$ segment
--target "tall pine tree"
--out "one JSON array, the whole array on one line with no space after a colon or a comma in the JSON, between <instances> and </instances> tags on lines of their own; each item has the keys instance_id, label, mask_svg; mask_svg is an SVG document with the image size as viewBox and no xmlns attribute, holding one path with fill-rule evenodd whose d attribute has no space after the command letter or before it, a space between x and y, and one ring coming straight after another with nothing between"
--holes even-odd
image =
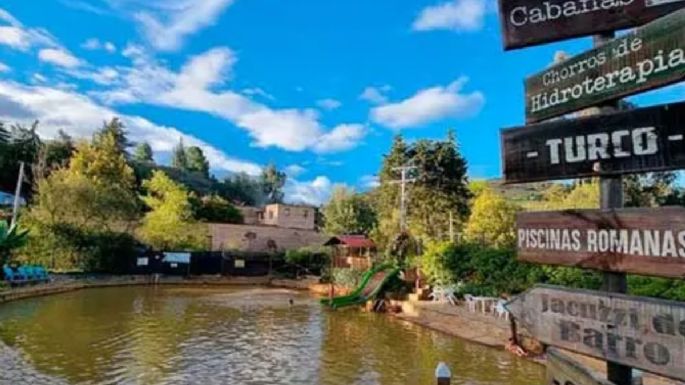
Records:
<instances>
[{"instance_id":1,"label":"tall pine tree","mask_svg":"<svg viewBox=\"0 0 685 385\"><path fill-rule=\"evenodd\" d=\"M185 147L181 137L177 146L173 148L171 163L174 168L181 170L188 170L188 162Z\"/></svg>"}]
</instances>

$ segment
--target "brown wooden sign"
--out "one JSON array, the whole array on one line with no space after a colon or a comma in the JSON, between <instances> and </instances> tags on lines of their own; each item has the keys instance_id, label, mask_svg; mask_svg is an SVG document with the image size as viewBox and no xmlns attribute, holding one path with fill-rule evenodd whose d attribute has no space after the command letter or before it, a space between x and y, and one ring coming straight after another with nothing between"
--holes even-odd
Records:
<instances>
[{"instance_id":1,"label":"brown wooden sign","mask_svg":"<svg viewBox=\"0 0 685 385\"><path fill-rule=\"evenodd\" d=\"M637 368L674 379L685 380L685 303L617 294L540 285L514 298L506 307L519 322L536 338L545 344L573 351L609 361Z\"/></svg>"},{"instance_id":2,"label":"brown wooden sign","mask_svg":"<svg viewBox=\"0 0 685 385\"><path fill-rule=\"evenodd\" d=\"M527 79L525 83L526 93L526 114L527 122L531 123L558 116L626 96L671 84L685 79L685 9L681 9L646 25L632 32L603 45L551 67Z\"/></svg>"},{"instance_id":3,"label":"brown wooden sign","mask_svg":"<svg viewBox=\"0 0 685 385\"><path fill-rule=\"evenodd\" d=\"M501 134L504 174L506 183L518 183L562 179L681 169L685 168L685 102L610 114L605 114L570 120L563 119L549 122L503 130Z\"/></svg>"},{"instance_id":4,"label":"brown wooden sign","mask_svg":"<svg viewBox=\"0 0 685 385\"><path fill-rule=\"evenodd\" d=\"M685 1L681 0L548 0L499 0L500 18L505 49L512 49L598 33L633 27L641 25L679 9L685 7Z\"/></svg>"},{"instance_id":5,"label":"brown wooden sign","mask_svg":"<svg viewBox=\"0 0 685 385\"><path fill-rule=\"evenodd\" d=\"M585 367L562 352L558 349L551 347L546 350L547 358L546 385L614 385L613 383L603 379L600 375Z\"/></svg>"},{"instance_id":6,"label":"brown wooden sign","mask_svg":"<svg viewBox=\"0 0 685 385\"><path fill-rule=\"evenodd\" d=\"M665 208L601 210L573 210L550 212L529 212L519 213L516 220L517 230L518 260L544 264L573 266L611 271L680 278L685 277L685 207L666 207Z\"/></svg>"}]
</instances>

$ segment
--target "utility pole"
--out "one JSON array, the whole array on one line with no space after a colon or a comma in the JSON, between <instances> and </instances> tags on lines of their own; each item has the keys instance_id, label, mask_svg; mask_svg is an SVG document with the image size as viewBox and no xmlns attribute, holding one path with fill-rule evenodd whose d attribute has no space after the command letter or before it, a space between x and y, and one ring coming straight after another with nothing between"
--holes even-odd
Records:
<instances>
[{"instance_id":1,"label":"utility pole","mask_svg":"<svg viewBox=\"0 0 685 385\"><path fill-rule=\"evenodd\" d=\"M21 195L21 191L23 182L24 174L24 168L25 166L23 161L20 161L20 165L18 178L15 190L14 200L13 205L13 209L10 227L13 227L16 223L20 203Z\"/></svg>"},{"instance_id":2,"label":"utility pole","mask_svg":"<svg viewBox=\"0 0 685 385\"><path fill-rule=\"evenodd\" d=\"M417 168L416 166L412 166L406 165L407 166L396 167L392 170L400 171L401 177L400 181L395 180L390 183L400 183L400 229L401 233L405 232L407 227L406 222L407 195L406 188L407 183L411 183L415 182L415 178L408 178L408 172Z\"/></svg>"}]
</instances>

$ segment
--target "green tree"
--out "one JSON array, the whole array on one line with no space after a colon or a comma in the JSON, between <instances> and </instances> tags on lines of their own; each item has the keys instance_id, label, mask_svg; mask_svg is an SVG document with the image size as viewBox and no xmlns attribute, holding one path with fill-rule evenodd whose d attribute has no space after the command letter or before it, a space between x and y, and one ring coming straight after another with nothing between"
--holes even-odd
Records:
<instances>
[{"instance_id":1,"label":"green tree","mask_svg":"<svg viewBox=\"0 0 685 385\"><path fill-rule=\"evenodd\" d=\"M272 163L262 170L261 179L262 191L266 199L267 203L282 203L284 197L283 188L286 182L287 177L285 172L279 171L273 163Z\"/></svg>"},{"instance_id":2,"label":"green tree","mask_svg":"<svg viewBox=\"0 0 685 385\"><path fill-rule=\"evenodd\" d=\"M395 183L399 176L397 168L406 165L408 161L408 147L401 135L396 135L393 140L390 150L384 157L379 174L379 186L371 194L377 213L378 224L377 229L373 234L373 238L382 249L390 245L400 232L399 221L400 216L399 211L400 203L399 186Z\"/></svg>"},{"instance_id":3,"label":"green tree","mask_svg":"<svg viewBox=\"0 0 685 385\"><path fill-rule=\"evenodd\" d=\"M138 231L139 236L147 243L160 250L196 250L206 248L207 236L207 230L206 225L200 223L195 220L191 200L191 195L185 187L175 182L161 171L156 170L150 179L144 181L143 186L147 193L141 198L151 210L145 215Z\"/></svg>"},{"instance_id":4,"label":"green tree","mask_svg":"<svg viewBox=\"0 0 685 385\"><path fill-rule=\"evenodd\" d=\"M151 146L146 142L141 142L135 147L133 155L133 160L143 163L153 163L153 152Z\"/></svg>"},{"instance_id":5,"label":"green tree","mask_svg":"<svg viewBox=\"0 0 685 385\"><path fill-rule=\"evenodd\" d=\"M28 262L37 262L57 268L105 271L120 271L134 252L134 239L127 233L133 229L140 212L140 203L134 191L135 183L133 172L117 145L115 136L111 133L101 134L93 143L83 142L77 145L68 167L62 167L39 179L35 186L36 195L27 213L22 217L22 221L30 231L30 241L22 251L22 259Z\"/></svg>"},{"instance_id":6,"label":"green tree","mask_svg":"<svg viewBox=\"0 0 685 385\"><path fill-rule=\"evenodd\" d=\"M676 173L672 172L659 172L657 173L633 174L624 176L623 180L625 203L626 207L655 207L667 205L672 205L680 203L680 192L675 184L677 177Z\"/></svg>"},{"instance_id":7,"label":"green tree","mask_svg":"<svg viewBox=\"0 0 685 385\"><path fill-rule=\"evenodd\" d=\"M178 143L172 151L172 156L171 163L172 167L181 170L188 170L188 165L187 154L185 148L182 137L180 138Z\"/></svg>"},{"instance_id":8,"label":"green tree","mask_svg":"<svg viewBox=\"0 0 685 385\"><path fill-rule=\"evenodd\" d=\"M465 235L467 239L476 242L483 242L486 244L498 247L512 246L515 242L516 237L515 230L515 217L520 208L516 205L508 201L503 197L490 189L484 189L475 199L471 210L471 214L465 229Z\"/></svg>"},{"instance_id":9,"label":"green tree","mask_svg":"<svg viewBox=\"0 0 685 385\"><path fill-rule=\"evenodd\" d=\"M218 186L218 193L227 200L240 203L246 205L254 206L263 203L265 199L260 181L256 178L252 177L245 173L241 172L225 178Z\"/></svg>"},{"instance_id":10,"label":"green tree","mask_svg":"<svg viewBox=\"0 0 685 385\"><path fill-rule=\"evenodd\" d=\"M420 140L408 147L400 137L396 137L390 152L385 158L379 175L381 185L378 192L379 230L386 245L388 240L393 239L399 230L392 221L398 217L399 197L399 186L395 183L400 177L397 167L410 164L415 168L409 177L414 181L407 186L408 202L408 212L407 219L409 230L413 236L423 241L445 239L449 236L450 228L458 231L468 215L471 193L468 188L467 165L459 151L454 133L449 131L446 139L441 141L427 140Z\"/></svg>"},{"instance_id":11,"label":"green tree","mask_svg":"<svg viewBox=\"0 0 685 385\"><path fill-rule=\"evenodd\" d=\"M195 146L191 146L186 149L186 154L187 170L192 172L196 172L208 178L209 176L209 163L205 156L203 152L199 147Z\"/></svg>"},{"instance_id":12,"label":"green tree","mask_svg":"<svg viewBox=\"0 0 685 385\"><path fill-rule=\"evenodd\" d=\"M131 146L131 144L128 139L124 124L119 118L115 117L108 122L105 122L100 130L95 133L93 143L97 146L99 146L103 140L110 141L113 139L117 150L122 155L126 156L127 152L126 153L127 148Z\"/></svg>"},{"instance_id":13,"label":"green tree","mask_svg":"<svg viewBox=\"0 0 685 385\"><path fill-rule=\"evenodd\" d=\"M195 210L198 219L217 223L243 223L243 217L240 211L236 207L226 200L218 195L212 194L201 198L199 202L199 207Z\"/></svg>"},{"instance_id":14,"label":"green tree","mask_svg":"<svg viewBox=\"0 0 685 385\"><path fill-rule=\"evenodd\" d=\"M42 146L42 143L37 133L38 122L36 121L29 128L22 125L13 125L10 130L2 129L0 134L4 139L4 144L0 144L0 190L7 191L14 191L21 162L24 162L27 167L25 167L25 185L23 191L25 197L30 198L32 194L31 185L35 179L31 165L35 164Z\"/></svg>"},{"instance_id":15,"label":"green tree","mask_svg":"<svg viewBox=\"0 0 685 385\"><path fill-rule=\"evenodd\" d=\"M331 235L354 234L368 234L376 226L376 215L374 210L367 198L341 185L334 187L330 199L323 209L324 221L324 229L326 233Z\"/></svg>"},{"instance_id":16,"label":"green tree","mask_svg":"<svg viewBox=\"0 0 685 385\"><path fill-rule=\"evenodd\" d=\"M102 133L93 143L83 142L79 144L72 158L68 169L69 173L82 175L92 180L93 182L111 186L117 185L128 191L133 192L135 185L135 178L133 169L128 164L124 154L120 150L117 136L113 133Z\"/></svg>"}]
</instances>

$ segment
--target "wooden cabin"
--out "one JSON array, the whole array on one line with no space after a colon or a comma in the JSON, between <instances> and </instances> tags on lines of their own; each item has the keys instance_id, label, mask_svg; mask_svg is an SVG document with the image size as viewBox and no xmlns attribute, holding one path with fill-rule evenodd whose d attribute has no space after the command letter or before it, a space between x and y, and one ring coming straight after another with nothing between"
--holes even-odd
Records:
<instances>
[{"instance_id":1,"label":"wooden cabin","mask_svg":"<svg viewBox=\"0 0 685 385\"><path fill-rule=\"evenodd\" d=\"M332 261L333 267L340 268L351 268L361 270L367 270L371 267L376 256L376 245L372 240L363 235L343 235L330 238L323 246L331 246L333 250L332 257Z\"/></svg>"}]
</instances>

